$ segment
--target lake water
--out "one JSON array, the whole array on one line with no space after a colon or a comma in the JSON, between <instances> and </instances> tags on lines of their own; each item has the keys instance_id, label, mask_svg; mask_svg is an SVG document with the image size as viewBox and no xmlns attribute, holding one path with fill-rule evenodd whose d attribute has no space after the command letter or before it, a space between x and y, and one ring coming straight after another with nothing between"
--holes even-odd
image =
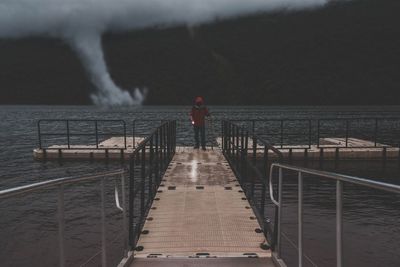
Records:
<instances>
[{"instance_id":1,"label":"lake water","mask_svg":"<svg viewBox=\"0 0 400 267\"><path fill-rule=\"evenodd\" d=\"M191 145L192 135L188 118L190 107L186 106L160 107L153 106L113 109L104 109L92 106L0 106L0 190L8 188L61 177L125 168L127 164L119 162L54 161L40 162L33 159L32 150L38 146L37 123L38 119L124 119L127 123L128 134L132 126L132 120L149 119L179 119L183 121L178 129L179 144ZM400 266L400 197L347 185L345 186L344 245L345 266ZM0 266L56 266L58 261L56 210L57 202L57 193L50 189L43 192L15 199L0 200L0 217ZM66 188L66 206L67 262L69 266L79 266L92 257L91 261L87 262L87 266L98 266L99 260L100 239L99 234L100 228L99 183L85 183L78 186ZM335 204L334 184L328 181L318 181L311 179L305 183L306 190L305 197L305 252L312 262L306 260L306 266L335 266L335 230L334 226ZM400 106L376 107L238 107L212 106L210 109L215 120L226 119L256 119L303 118L307 119L347 117L400 117ZM337 164L326 162L322 165L308 162L308 167L312 167L394 183L400 184L400 164L396 161L384 164L380 161L344 161ZM107 184L107 241L113 252L108 259L110 265L115 265L122 257L121 214L115 207L113 200L113 187L115 182L111 179ZM296 207L295 202L297 183L295 179L288 178L285 182L284 191L285 212L283 230L292 241L297 239ZM289 266L296 266L296 252L288 242L284 240L283 255ZM154 122L142 122L137 125L137 133L144 134L155 126Z\"/></svg>"}]
</instances>

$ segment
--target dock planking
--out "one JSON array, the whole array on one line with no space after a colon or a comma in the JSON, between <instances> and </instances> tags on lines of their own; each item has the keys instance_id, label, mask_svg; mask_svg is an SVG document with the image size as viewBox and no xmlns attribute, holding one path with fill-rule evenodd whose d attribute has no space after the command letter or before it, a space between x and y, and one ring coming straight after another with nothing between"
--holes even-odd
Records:
<instances>
[{"instance_id":1,"label":"dock planking","mask_svg":"<svg viewBox=\"0 0 400 267\"><path fill-rule=\"evenodd\" d=\"M141 250L135 252L135 258L131 266L137 267L144 266L201 266L205 264L212 266L275 266L272 261L270 251L262 249L261 245L266 241L264 235L259 231L260 227L250 206L233 172L219 149L203 151L186 148L177 151L166 172L160 187L148 215L141 235L137 245Z\"/></svg>"}]
</instances>

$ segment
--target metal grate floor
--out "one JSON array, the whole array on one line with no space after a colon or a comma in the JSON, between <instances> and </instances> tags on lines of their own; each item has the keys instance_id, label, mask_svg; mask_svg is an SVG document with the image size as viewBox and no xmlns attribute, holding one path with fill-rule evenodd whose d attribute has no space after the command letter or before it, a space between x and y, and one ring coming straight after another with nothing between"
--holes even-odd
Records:
<instances>
[{"instance_id":1,"label":"metal grate floor","mask_svg":"<svg viewBox=\"0 0 400 267\"><path fill-rule=\"evenodd\" d=\"M265 241L263 233L257 233L256 229L260 228L253 212L233 173L221 152L217 150L186 150L181 152L177 152L163 179L163 184L156 196L152 206L158 209L151 209L148 216L153 220L147 220L143 230L148 230L139 239L138 246L142 246L144 250L135 252L136 259L157 257L162 258L196 257L198 253L212 257L225 258L229 257L242 258L253 256L264 258L263 266L270 261L270 251L261 249L259 245ZM147 265L147 261L142 261L143 266L159 266L157 265ZM168 267L168 260L160 265ZM175 266L182 266L174 262ZM181 265L185 266L198 266L196 265ZM192 264L198 264L195 260ZM211 266L216 262L210 262Z\"/></svg>"}]
</instances>

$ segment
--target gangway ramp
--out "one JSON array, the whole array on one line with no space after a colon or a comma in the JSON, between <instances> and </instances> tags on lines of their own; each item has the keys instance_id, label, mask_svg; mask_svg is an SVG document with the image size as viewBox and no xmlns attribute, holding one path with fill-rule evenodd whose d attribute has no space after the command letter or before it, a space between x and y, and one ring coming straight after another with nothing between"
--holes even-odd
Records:
<instances>
[{"instance_id":1,"label":"gangway ramp","mask_svg":"<svg viewBox=\"0 0 400 267\"><path fill-rule=\"evenodd\" d=\"M187 148L178 149L167 169L148 215L137 245L137 249L132 266L265 266L275 266L272 261L270 250L263 249L261 245L265 242L265 238L247 199L227 161L219 149L205 151Z\"/></svg>"}]
</instances>

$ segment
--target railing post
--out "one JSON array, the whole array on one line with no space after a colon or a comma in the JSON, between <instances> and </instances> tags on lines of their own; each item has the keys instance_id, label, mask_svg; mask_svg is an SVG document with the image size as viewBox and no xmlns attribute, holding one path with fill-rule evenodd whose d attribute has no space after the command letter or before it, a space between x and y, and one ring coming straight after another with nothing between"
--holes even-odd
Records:
<instances>
[{"instance_id":1,"label":"railing post","mask_svg":"<svg viewBox=\"0 0 400 267\"><path fill-rule=\"evenodd\" d=\"M240 151L239 146L239 127L235 126L235 130L236 142L236 168L238 171L239 167L239 163L240 165L239 158Z\"/></svg>"},{"instance_id":2,"label":"railing post","mask_svg":"<svg viewBox=\"0 0 400 267\"><path fill-rule=\"evenodd\" d=\"M227 122L227 152L230 158L231 154L231 150L232 138L231 123L229 122Z\"/></svg>"},{"instance_id":3,"label":"railing post","mask_svg":"<svg viewBox=\"0 0 400 267\"><path fill-rule=\"evenodd\" d=\"M343 185L341 181L337 179L336 188L336 253L337 267L342 267L343 265L342 252L342 246L343 242L342 237L343 227L342 229L343 223L342 217L343 215Z\"/></svg>"},{"instance_id":4,"label":"railing post","mask_svg":"<svg viewBox=\"0 0 400 267\"><path fill-rule=\"evenodd\" d=\"M65 245L64 241L65 237L65 214L64 207L65 209L64 202L64 186L60 185L58 189L58 228L59 248L59 259L60 267L64 267L65 265Z\"/></svg>"},{"instance_id":5,"label":"railing post","mask_svg":"<svg viewBox=\"0 0 400 267\"><path fill-rule=\"evenodd\" d=\"M349 130L349 121L350 120L346 119L346 131L345 144L346 149L348 146Z\"/></svg>"},{"instance_id":6,"label":"railing post","mask_svg":"<svg viewBox=\"0 0 400 267\"><path fill-rule=\"evenodd\" d=\"M69 122L70 121L66 120L67 135L67 146L69 150L70 148L70 133L69 126Z\"/></svg>"},{"instance_id":7,"label":"railing post","mask_svg":"<svg viewBox=\"0 0 400 267\"><path fill-rule=\"evenodd\" d=\"M376 118L375 121L374 137L374 147L378 146L377 145L378 133L378 118Z\"/></svg>"},{"instance_id":8,"label":"railing post","mask_svg":"<svg viewBox=\"0 0 400 267\"><path fill-rule=\"evenodd\" d=\"M135 128L136 120L133 120L132 123L132 139L133 137L132 145L133 150L136 146L135 139Z\"/></svg>"},{"instance_id":9,"label":"railing post","mask_svg":"<svg viewBox=\"0 0 400 267\"><path fill-rule=\"evenodd\" d=\"M302 174L300 171L298 174L298 249L298 257L299 267L303 267L303 179Z\"/></svg>"},{"instance_id":10,"label":"railing post","mask_svg":"<svg viewBox=\"0 0 400 267\"><path fill-rule=\"evenodd\" d=\"M283 126L284 122L282 119L280 122L280 147L283 148L283 137L284 139L283 134Z\"/></svg>"},{"instance_id":11,"label":"railing post","mask_svg":"<svg viewBox=\"0 0 400 267\"><path fill-rule=\"evenodd\" d=\"M135 188L134 181L135 161L135 154L132 154L130 159L129 178L129 241L130 249L133 250L135 245L134 226L133 214L134 212L134 192Z\"/></svg>"},{"instance_id":12,"label":"railing post","mask_svg":"<svg viewBox=\"0 0 400 267\"><path fill-rule=\"evenodd\" d=\"M176 143L177 135L177 131L176 126L177 128L177 123L178 122L174 121L174 155L176 151Z\"/></svg>"},{"instance_id":13,"label":"railing post","mask_svg":"<svg viewBox=\"0 0 400 267\"><path fill-rule=\"evenodd\" d=\"M281 236L282 214L282 210L283 206L282 199L282 169L283 168L279 167L279 171L278 190L278 200L279 204L278 211L278 225L277 230L278 228L277 245L277 254L278 258L281 258Z\"/></svg>"},{"instance_id":14,"label":"railing post","mask_svg":"<svg viewBox=\"0 0 400 267\"><path fill-rule=\"evenodd\" d=\"M41 132L40 121L41 123L40 119L37 124L38 131L38 135L39 149L43 149L42 148Z\"/></svg>"},{"instance_id":15,"label":"railing post","mask_svg":"<svg viewBox=\"0 0 400 267\"><path fill-rule=\"evenodd\" d=\"M95 135L96 145L96 149L100 148L99 147L99 143L98 132L98 123L96 119L95 121Z\"/></svg>"},{"instance_id":16,"label":"railing post","mask_svg":"<svg viewBox=\"0 0 400 267\"><path fill-rule=\"evenodd\" d=\"M256 165L257 157L257 141L258 143L256 135L253 135L253 145L252 143L253 151L253 161L254 165Z\"/></svg>"},{"instance_id":17,"label":"railing post","mask_svg":"<svg viewBox=\"0 0 400 267\"><path fill-rule=\"evenodd\" d=\"M268 165L267 161L264 160L263 167L264 167L264 171L263 172L265 176L264 178L264 182L262 184L261 204L261 209L260 214L264 225L265 217L264 219L265 211L265 205L266 191L266 187L268 183L267 178L268 180L267 173L267 163ZM265 157L265 153L269 153L267 151L267 147L265 144L264 151L264 159ZM252 190L252 194L254 197L254 184L253 182ZM267 229L264 229L264 233L266 234Z\"/></svg>"},{"instance_id":18,"label":"railing post","mask_svg":"<svg viewBox=\"0 0 400 267\"><path fill-rule=\"evenodd\" d=\"M160 166L162 170L164 168L163 151L163 129L164 128L160 127L159 135L160 141L159 146L160 144L160 149L159 154L160 152L160 158L159 158L161 166Z\"/></svg>"},{"instance_id":19,"label":"railing post","mask_svg":"<svg viewBox=\"0 0 400 267\"><path fill-rule=\"evenodd\" d=\"M159 134L159 130L156 130L155 135L155 166L156 164L155 168L156 178L159 185L161 179L161 175L159 165Z\"/></svg>"},{"instance_id":20,"label":"railing post","mask_svg":"<svg viewBox=\"0 0 400 267\"><path fill-rule=\"evenodd\" d=\"M312 127L311 123L312 124L311 120L308 121L309 129L309 134L308 143L308 147L311 148L312 138Z\"/></svg>"},{"instance_id":21,"label":"railing post","mask_svg":"<svg viewBox=\"0 0 400 267\"><path fill-rule=\"evenodd\" d=\"M146 176L145 178L146 170L146 146L147 145L143 146L141 153L141 218L143 218L145 214L145 182ZM140 224L142 223L141 221Z\"/></svg>"},{"instance_id":22,"label":"railing post","mask_svg":"<svg viewBox=\"0 0 400 267\"><path fill-rule=\"evenodd\" d=\"M124 148L127 149L127 140L126 131L127 133L126 129L126 125L125 121L123 121L124 135Z\"/></svg>"},{"instance_id":23,"label":"railing post","mask_svg":"<svg viewBox=\"0 0 400 267\"><path fill-rule=\"evenodd\" d=\"M169 137L170 133L169 135L170 130L169 126L169 122L168 121L165 125L166 132L165 137L166 143L165 141L166 153L166 162L168 162L169 158Z\"/></svg>"},{"instance_id":24,"label":"railing post","mask_svg":"<svg viewBox=\"0 0 400 267\"><path fill-rule=\"evenodd\" d=\"M222 152L224 155L225 151L225 138L224 134L225 136L224 125L224 121L221 121L221 136Z\"/></svg>"},{"instance_id":25,"label":"railing post","mask_svg":"<svg viewBox=\"0 0 400 267\"><path fill-rule=\"evenodd\" d=\"M105 204L105 178L101 178L101 237L102 251L101 256L102 254L102 267L106 267L107 265L106 245L106 225L105 221L106 217Z\"/></svg>"},{"instance_id":26,"label":"railing post","mask_svg":"<svg viewBox=\"0 0 400 267\"><path fill-rule=\"evenodd\" d=\"M245 138L244 142L244 146L246 155L248 154L248 143L249 137L249 133L246 129L245 134L245 135L244 139Z\"/></svg>"},{"instance_id":27,"label":"railing post","mask_svg":"<svg viewBox=\"0 0 400 267\"><path fill-rule=\"evenodd\" d=\"M169 142L168 142L169 144L169 160L171 160L173 156L173 121L169 121L168 125L169 131L169 138L168 136Z\"/></svg>"},{"instance_id":28,"label":"railing post","mask_svg":"<svg viewBox=\"0 0 400 267\"><path fill-rule=\"evenodd\" d=\"M163 128L164 128L163 134L164 142L163 153L164 151L164 167L167 166L168 159L167 156L167 132L168 134L167 124L164 124Z\"/></svg>"},{"instance_id":29,"label":"railing post","mask_svg":"<svg viewBox=\"0 0 400 267\"><path fill-rule=\"evenodd\" d=\"M230 140L231 138L230 145L231 143L230 148L230 153L232 158L234 158L235 153L234 148L235 141L234 136L234 127L232 123L230 123Z\"/></svg>"},{"instance_id":30,"label":"railing post","mask_svg":"<svg viewBox=\"0 0 400 267\"><path fill-rule=\"evenodd\" d=\"M125 187L126 189L125 182L125 174L121 174L121 178L122 196L123 222L124 243L124 256L127 257L128 253L129 241L128 237L129 237L127 221L126 212L126 198Z\"/></svg>"},{"instance_id":31,"label":"railing post","mask_svg":"<svg viewBox=\"0 0 400 267\"><path fill-rule=\"evenodd\" d=\"M317 125L317 148L321 147L320 146L320 121L318 118Z\"/></svg>"},{"instance_id":32,"label":"railing post","mask_svg":"<svg viewBox=\"0 0 400 267\"><path fill-rule=\"evenodd\" d=\"M149 166L148 175L149 189L148 187L149 200L153 198L153 155L153 137L152 135L150 139L149 150Z\"/></svg>"},{"instance_id":33,"label":"railing post","mask_svg":"<svg viewBox=\"0 0 400 267\"><path fill-rule=\"evenodd\" d=\"M175 120L174 125L174 154L176 151L176 146L177 132L177 123Z\"/></svg>"},{"instance_id":34,"label":"railing post","mask_svg":"<svg viewBox=\"0 0 400 267\"><path fill-rule=\"evenodd\" d=\"M163 133L164 145L163 149L164 157L164 167L167 166L168 159L167 150L168 143L167 142L167 137L168 133L167 124L165 124L162 126L164 129Z\"/></svg>"},{"instance_id":35,"label":"railing post","mask_svg":"<svg viewBox=\"0 0 400 267\"><path fill-rule=\"evenodd\" d=\"M244 133L243 129L241 129L240 134L240 167L240 172L242 177L244 181L244 182L248 182L244 174L244 163L245 165L244 158Z\"/></svg>"}]
</instances>

